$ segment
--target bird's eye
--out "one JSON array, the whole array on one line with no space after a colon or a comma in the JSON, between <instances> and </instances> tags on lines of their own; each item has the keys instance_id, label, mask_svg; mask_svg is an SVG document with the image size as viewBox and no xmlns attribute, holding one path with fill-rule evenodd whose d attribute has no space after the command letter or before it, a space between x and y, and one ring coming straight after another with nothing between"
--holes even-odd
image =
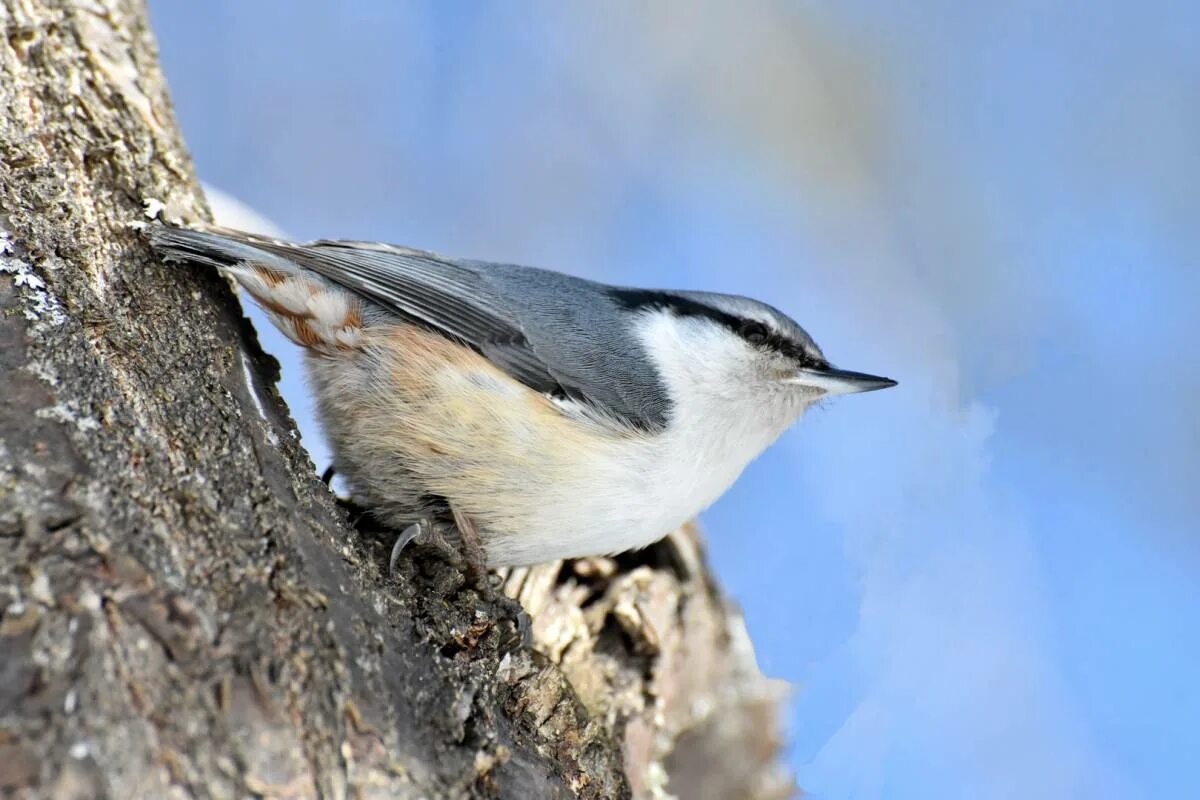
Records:
<instances>
[{"instance_id":1,"label":"bird's eye","mask_svg":"<svg viewBox=\"0 0 1200 800\"><path fill-rule=\"evenodd\" d=\"M756 345L761 345L769 338L769 331L765 325L756 321L747 321L742 323L739 333L747 342Z\"/></svg>"}]
</instances>

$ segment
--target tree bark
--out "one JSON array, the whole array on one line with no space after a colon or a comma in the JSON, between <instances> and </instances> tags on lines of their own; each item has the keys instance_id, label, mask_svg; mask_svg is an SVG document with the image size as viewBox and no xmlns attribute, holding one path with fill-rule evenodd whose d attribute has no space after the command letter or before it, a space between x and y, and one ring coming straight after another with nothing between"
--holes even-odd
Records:
<instances>
[{"instance_id":1,"label":"tree bark","mask_svg":"<svg viewBox=\"0 0 1200 800\"><path fill-rule=\"evenodd\" d=\"M307 459L275 385L279 365L260 348L229 287L216 274L166 267L155 261L136 229L148 210L186 219L205 219L207 210L176 127L143 6L136 0L0 0L0 514L0 795L55 798L326 797L783 797L792 789L777 761L777 686L760 675L738 617L711 582L694 529L637 554L541 566L507 574L505 589L525 605L534 621L534 647L515 644L496 607L465 587L457 571L434 558L404 559L400 576L386 578L386 546L349 528Z\"/></svg>"}]
</instances>

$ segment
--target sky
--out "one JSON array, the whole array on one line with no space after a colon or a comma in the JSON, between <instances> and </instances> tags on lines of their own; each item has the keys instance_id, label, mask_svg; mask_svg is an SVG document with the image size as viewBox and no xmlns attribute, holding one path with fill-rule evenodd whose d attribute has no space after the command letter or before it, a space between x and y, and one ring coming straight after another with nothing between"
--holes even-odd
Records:
<instances>
[{"instance_id":1,"label":"sky","mask_svg":"<svg viewBox=\"0 0 1200 800\"><path fill-rule=\"evenodd\" d=\"M615 283L737 292L766 300L796 317L838 366L898 378L895 390L834 400L812 411L702 516L715 572L744 612L764 672L793 682L787 756L801 786L815 798L1154 798L1200 796L1200 684L1192 678L1200 655L1200 360L1193 351L1200 328L1200 6L1178 2L753 2L561 3L537 2L153 2L150 6L177 112L203 180L244 201L295 238L373 238L463 256L549 267ZM285 368L283 388L319 469L328 462L293 348L259 328Z\"/></svg>"}]
</instances>

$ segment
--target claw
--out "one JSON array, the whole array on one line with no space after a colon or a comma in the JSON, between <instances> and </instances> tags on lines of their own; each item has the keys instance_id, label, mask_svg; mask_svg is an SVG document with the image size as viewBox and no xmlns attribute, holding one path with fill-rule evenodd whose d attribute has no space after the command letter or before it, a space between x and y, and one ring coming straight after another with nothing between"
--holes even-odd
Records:
<instances>
[{"instance_id":1,"label":"claw","mask_svg":"<svg viewBox=\"0 0 1200 800\"><path fill-rule=\"evenodd\" d=\"M396 564L403 550L411 543L431 548L448 562L456 566L461 566L463 556L442 534L443 525L428 518L424 518L402 530L395 542L389 558L389 576L394 576Z\"/></svg>"},{"instance_id":2,"label":"claw","mask_svg":"<svg viewBox=\"0 0 1200 800\"><path fill-rule=\"evenodd\" d=\"M423 531L432 527L432 523L427 519L422 519L403 530L396 539L390 554L388 565L389 576L394 577L396 564L400 555L407 545L422 535Z\"/></svg>"},{"instance_id":3,"label":"claw","mask_svg":"<svg viewBox=\"0 0 1200 800\"><path fill-rule=\"evenodd\" d=\"M322 474L320 478L323 483L327 486L330 486L332 480L336 474L336 467L331 463Z\"/></svg>"},{"instance_id":4,"label":"claw","mask_svg":"<svg viewBox=\"0 0 1200 800\"><path fill-rule=\"evenodd\" d=\"M519 602L501 594L495 597L495 602L502 612L504 618L508 619L512 623L514 630L514 638L519 642L519 646L526 649L531 647L533 643L532 623L528 614Z\"/></svg>"},{"instance_id":5,"label":"claw","mask_svg":"<svg viewBox=\"0 0 1200 800\"><path fill-rule=\"evenodd\" d=\"M502 576L487 573L482 548L478 542L478 535L473 525L466 518L456 515L456 519L464 547L462 552L447 541L439 529L441 525L429 518L423 518L404 529L397 537L391 551L388 564L389 576L395 577L396 566L402 553L409 544L414 543L435 549L449 561L466 569L468 579L485 600L495 603L500 613L500 618L510 622L514 633L506 638L505 649L527 648L532 645L533 639L531 619L520 603L498 592L503 580Z\"/></svg>"}]
</instances>

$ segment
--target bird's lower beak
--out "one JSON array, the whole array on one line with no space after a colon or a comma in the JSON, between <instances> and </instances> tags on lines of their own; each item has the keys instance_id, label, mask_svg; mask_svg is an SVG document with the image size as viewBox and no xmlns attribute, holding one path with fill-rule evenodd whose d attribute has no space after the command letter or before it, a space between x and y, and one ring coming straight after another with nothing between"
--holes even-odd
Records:
<instances>
[{"instance_id":1,"label":"bird's lower beak","mask_svg":"<svg viewBox=\"0 0 1200 800\"><path fill-rule=\"evenodd\" d=\"M797 370L795 374L786 379L787 383L806 386L822 391L825 395L833 395L868 392L892 387L898 385L895 380L863 373L837 369L832 367L823 368L804 368Z\"/></svg>"}]
</instances>

